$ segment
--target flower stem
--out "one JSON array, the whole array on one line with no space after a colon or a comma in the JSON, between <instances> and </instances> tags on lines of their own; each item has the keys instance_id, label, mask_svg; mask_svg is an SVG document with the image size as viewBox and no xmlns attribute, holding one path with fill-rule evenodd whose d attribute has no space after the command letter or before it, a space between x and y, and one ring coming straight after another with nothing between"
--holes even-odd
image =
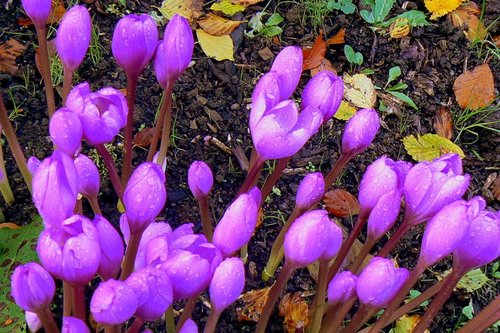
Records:
<instances>
[{"instance_id":1,"label":"flower stem","mask_svg":"<svg viewBox=\"0 0 500 333\"><path fill-rule=\"evenodd\" d=\"M328 190L335 181L340 173L352 158L354 156L348 155L340 155L339 159L337 160L332 168L325 178L325 191L329 191Z\"/></svg>"},{"instance_id":2,"label":"flower stem","mask_svg":"<svg viewBox=\"0 0 500 333\"><path fill-rule=\"evenodd\" d=\"M349 268L349 270L355 274L358 274L360 266L362 265L366 257L376 242L370 234L368 234L366 241L363 245L359 253L358 253L354 262Z\"/></svg>"},{"instance_id":3,"label":"flower stem","mask_svg":"<svg viewBox=\"0 0 500 333\"><path fill-rule=\"evenodd\" d=\"M389 239L387 242L379 252L376 256L382 257L384 258L388 256L393 249L394 249L406 232L407 232L411 229L412 225L412 224L405 213L405 216L401 224L395 232Z\"/></svg>"},{"instance_id":4,"label":"flower stem","mask_svg":"<svg viewBox=\"0 0 500 333\"><path fill-rule=\"evenodd\" d=\"M140 242L142 236L142 232L138 234L131 234L126 251L125 258L124 258L122 271L120 276L120 280L124 280L128 278L132 272L134 268L134 264Z\"/></svg>"},{"instance_id":5,"label":"flower stem","mask_svg":"<svg viewBox=\"0 0 500 333\"><path fill-rule=\"evenodd\" d=\"M177 327L176 332L178 333L184 324L191 316L197 301L199 295L189 297L184 307L184 309L177 323Z\"/></svg>"},{"instance_id":6,"label":"flower stem","mask_svg":"<svg viewBox=\"0 0 500 333\"><path fill-rule=\"evenodd\" d=\"M282 158L277 161L277 164L271 174L265 182L261 189L262 201L264 201L271 192L273 188L276 184L282 173L291 159L292 158L291 156L289 157Z\"/></svg>"},{"instance_id":7,"label":"flower stem","mask_svg":"<svg viewBox=\"0 0 500 333\"><path fill-rule=\"evenodd\" d=\"M500 295L496 295L498 296L480 312L456 332L459 333L470 333L483 332L494 324L499 320L500 316Z\"/></svg>"},{"instance_id":8,"label":"flower stem","mask_svg":"<svg viewBox=\"0 0 500 333\"><path fill-rule=\"evenodd\" d=\"M328 312L325 318L324 325L322 325L321 333L334 333L338 331L342 324L345 317L351 308L354 304L357 298L353 297L340 306L341 304L333 307Z\"/></svg>"},{"instance_id":9,"label":"flower stem","mask_svg":"<svg viewBox=\"0 0 500 333\"><path fill-rule=\"evenodd\" d=\"M95 145L97 151L102 158L107 169L109 174L112 185L114 189L120 200L122 199L123 191L122 185L119 178L113 158L109 152L103 144Z\"/></svg>"},{"instance_id":10,"label":"flower stem","mask_svg":"<svg viewBox=\"0 0 500 333\"><path fill-rule=\"evenodd\" d=\"M372 308L365 305L362 303L352 318L350 322L347 326L341 333L354 333L358 331L373 315L377 313L380 308ZM350 311L350 306L348 310L346 305L340 312L344 311L344 317Z\"/></svg>"},{"instance_id":11,"label":"flower stem","mask_svg":"<svg viewBox=\"0 0 500 333\"><path fill-rule=\"evenodd\" d=\"M321 260L319 263L318 281L316 289L316 295L314 300L311 306L310 316L312 319L312 327L310 331L312 333L318 333L320 329L322 321L325 303L326 290L327 286L328 268L329 263L327 259L326 261Z\"/></svg>"},{"instance_id":12,"label":"flower stem","mask_svg":"<svg viewBox=\"0 0 500 333\"><path fill-rule=\"evenodd\" d=\"M244 182L241 186L236 196L238 196L244 193L248 192L248 191L258 180L264 161L261 160L257 157L255 162L251 164L249 171L246 178Z\"/></svg>"},{"instance_id":13,"label":"flower stem","mask_svg":"<svg viewBox=\"0 0 500 333\"><path fill-rule=\"evenodd\" d=\"M59 330L55 321L53 315L48 306L47 306L42 309L36 312L36 313L42 324L44 328L46 333L59 333Z\"/></svg>"},{"instance_id":14,"label":"flower stem","mask_svg":"<svg viewBox=\"0 0 500 333\"><path fill-rule=\"evenodd\" d=\"M0 167L2 172L4 176L4 178L0 183L0 190L2 195L4 199L7 204L11 204L13 203L15 199L12 190L8 181L7 173L6 171L3 153L3 148L0 144ZM0 133L1 131L1 125L0 127Z\"/></svg>"},{"instance_id":15,"label":"flower stem","mask_svg":"<svg viewBox=\"0 0 500 333\"><path fill-rule=\"evenodd\" d=\"M73 310L73 316L83 321L84 322L86 322L85 297L84 299L84 287L82 286L77 286L71 285L72 294Z\"/></svg>"},{"instance_id":16,"label":"flower stem","mask_svg":"<svg viewBox=\"0 0 500 333\"><path fill-rule=\"evenodd\" d=\"M131 174L132 166L132 149L134 112L134 107L136 95L137 82L138 78L137 76L133 76L127 75L127 104L128 108L127 121L124 132L124 151L123 166L121 183L124 188Z\"/></svg>"},{"instance_id":17,"label":"flower stem","mask_svg":"<svg viewBox=\"0 0 500 333\"><path fill-rule=\"evenodd\" d=\"M166 333L174 333L175 331L175 323L173 309L173 305L170 305L168 309L166 310L165 315L165 321Z\"/></svg>"},{"instance_id":18,"label":"flower stem","mask_svg":"<svg viewBox=\"0 0 500 333\"><path fill-rule=\"evenodd\" d=\"M102 212L101 212L97 198L98 197L91 197L93 198L88 198L88 202L89 202L94 213L94 215L101 215L102 217Z\"/></svg>"},{"instance_id":19,"label":"flower stem","mask_svg":"<svg viewBox=\"0 0 500 333\"><path fill-rule=\"evenodd\" d=\"M63 105L65 105L67 96L71 90L72 84L73 75L74 71L70 70L64 66L63 77L63 83L62 96L63 102L62 100Z\"/></svg>"},{"instance_id":20,"label":"flower stem","mask_svg":"<svg viewBox=\"0 0 500 333\"><path fill-rule=\"evenodd\" d=\"M200 214L202 225L203 231L208 241L210 242L212 241L213 233L212 221L211 221L208 203L208 197L204 197L198 201L199 204Z\"/></svg>"},{"instance_id":21,"label":"flower stem","mask_svg":"<svg viewBox=\"0 0 500 333\"><path fill-rule=\"evenodd\" d=\"M73 301L73 297L72 293L71 286L68 282L64 281L63 282L63 316L71 316L72 310Z\"/></svg>"},{"instance_id":22,"label":"flower stem","mask_svg":"<svg viewBox=\"0 0 500 333\"><path fill-rule=\"evenodd\" d=\"M163 121L166 117L171 118L172 93L173 88L173 84L168 83L166 88L163 94L163 96L158 117L156 120L155 126L153 134L153 138L151 140L150 147L148 152L147 161L151 162L156 152L157 145L161 134L164 121ZM159 164L160 166L163 164Z\"/></svg>"},{"instance_id":23,"label":"flower stem","mask_svg":"<svg viewBox=\"0 0 500 333\"><path fill-rule=\"evenodd\" d=\"M136 316L131 326L127 329L126 333L139 333L139 332L142 327L144 323L144 322L141 318L137 317Z\"/></svg>"},{"instance_id":24,"label":"flower stem","mask_svg":"<svg viewBox=\"0 0 500 333\"><path fill-rule=\"evenodd\" d=\"M255 333L264 333L268 322L271 315L274 309L274 307L278 299L286 285L286 283L294 270L294 268L289 262L285 261L285 263L275 284L271 288L265 305L264 306L256 328Z\"/></svg>"},{"instance_id":25,"label":"flower stem","mask_svg":"<svg viewBox=\"0 0 500 333\"><path fill-rule=\"evenodd\" d=\"M46 27L40 27L36 26L37 35L39 46L39 56L40 62L41 72L45 87L45 91L46 95L49 118L51 118L55 111L55 102L53 85L51 77L49 58L47 43L47 34Z\"/></svg>"},{"instance_id":26,"label":"flower stem","mask_svg":"<svg viewBox=\"0 0 500 333\"><path fill-rule=\"evenodd\" d=\"M219 311L215 311L213 307L212 306L212 310L210 312L205 328L203 332L206 333L214 333L216 328L217 323L220 316L220 312Z\"/></svg>"}]
</instances>

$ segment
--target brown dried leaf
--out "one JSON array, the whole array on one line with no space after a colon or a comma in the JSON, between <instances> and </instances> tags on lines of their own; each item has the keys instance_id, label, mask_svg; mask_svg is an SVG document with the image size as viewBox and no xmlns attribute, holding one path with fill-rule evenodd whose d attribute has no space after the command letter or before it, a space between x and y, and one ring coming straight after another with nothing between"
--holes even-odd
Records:
<instances>
[{"instance_id":1,"label":"brown dried leaf","mask_svg":"<svg viewBox=\"0 0 500 333\"><path fill-rule=\"evenodd\" d=\"M345 36L346 32L345 28L341 28L333 37L329 38L326 42L326 46L333 45L344 44L345 42Z\"/></svg>"},{"instance_id":2,"label":"brown dried leaf","mask_svg":"<svg viewBox=\"0 0 500 333\"><path fill-rule=\"evenodd\" d=\"M495 98L493 75L488 63L480 65L471 71L466 71L455 80L453 88L457 102L462 109L469 108L475 110L490 105Z\"/></svg>"},{"instance_id":3,"label":"brown dried leaf","mask_svg":"<svg viewBox=\"0 0 500 333\"><path fill-rule=\"evenodd\" d=\"M452 12L448 14L448 18L454 26L463 28L465 33L466 37L472 42L476 40L484 40L487 35L487 30L483 23L479 18L480 10L477 4L473 2L469 2L467 5L463 5L458 8Z\"/></svg>"},{"instance_id":4,"label":"brown dried leaf","mask_svg":"<svg viewBox=\"0 0 500 333\"><path fill-rule=\"evenodd\" d=\"M493 187L492 191L494 198L498 201L500 201L500 177L497 177L493 183Z\"/></svg>"},{"instance_id":5,"label":"brown dried leaf","mask_svg":"<svg viewBox=\"0 0 500 333\"><path fill-rule=\"evenodd\" d=\"M263 0L231 0L232 4L236 5L240 5L246 7L256 4L262 1Z\"/></svg>"},{"instance_id":6,"label":"brown dried leaf","mask_svg":"<svg viewBox=\"0 0 500 333\"><path fill-rule=\"evenodd\" d=\"M453 122L452 115L448 107L440 106L437 111L433 122L433 126L437 134L447 139L451 139L453 135Z\"/></svg>"},{"instance_id":7,"label":"brown dried leaf","mask_svg":"<svg viewBox=\"0 0 500 333\"><path fill-rule=\"evenodd\" d=\"M23 53L26 48L24 45L13 39L9 39L6 43L0 43L0 72L9 73L7 74L16 75L19 69L16 64L16 58Z\"/></svg>"},{"instance_id":8,"label":"brown dried leaf","mask_svg":"<svg viewBox=\"0 0 500 333\"><path fill-rule=\"evenodd\" d=\"M324 195L323 200L326 206L327 211L331 214L335 216L340 218L344 218L359 214L359 204L356 198L350 193L344 190L340 189L336 189L328 192Z\"/></svg>"},{"instance_id":9,"label":"brown dried leaf","mask_svg":"<svg viewBox=\"0 0 500 333\"><path fill-rule=\"evenodd\" d=\"M201 28L207 33L216 36L228 35L234 31L240 24L247 21L235 21L223 18L212 13L208 13L206 17L198 22Z\"/></svg>"},{"instance_id":10,"label":"brown dried leaf","mask_svg":"<svg viewBox=\"0 0 500 333\"><path fill-rule=\"evenodd\" d=\"M285 317L284 324L285 328L288 333L304 332L304 330L309 324L309 309L308 305L304 300L299 291L294 293L289 293L284 296L279 304L279 315Z\"/></svg>"},{"instance_id":11,"label":"brown dried leaf","mask_svg":"<svg viewBox=\"0 0 500 333\"><path fill-rule=\"evenodd\" d=\"M243 303L243 307L237 307L236 310L238 321L251 321L258 322L264 306L268 298L270 289L272 287L268 287L256 290L252 290L242 295L240 299Z\"/></svg>"},{"instance_id":12,"label":"brown dried leaf","mask_svg":"<svg viewBox=\"0 0 500 333\"><path fill-rule=\"evenodd\" d=\"M142 130L137 133L133 139L133 145L135 146L142 147L146 147L150 145L154 134L154 128L143 128Z\"/></svg>"},{"instance_id":13,"label":"brown dried leaf","mask_svg":"<svg viewBox=\"0 0 500 333\"><path fill-rule=\"evenodd\" d=\"M336 70L328 59L324 58L321 61L320 65L310 70L311 74L311 76L315 76L318 73L324 70L328 70L336 74L337 74L337 71Z\"/></svg>"},{"instance_id":14,"label":"brown dried leaf","mask_svg":"<svg viewBox=\"0 0 500 333\"><path fill-rule=\"evenodd\" d=\"M323 33L322 30L317 37L313 46L311 47L302 48L303 56L303 70L311 69L319 66L324 58L326 51L326 43L323 37Z\"/></svg>"}]
</instances>

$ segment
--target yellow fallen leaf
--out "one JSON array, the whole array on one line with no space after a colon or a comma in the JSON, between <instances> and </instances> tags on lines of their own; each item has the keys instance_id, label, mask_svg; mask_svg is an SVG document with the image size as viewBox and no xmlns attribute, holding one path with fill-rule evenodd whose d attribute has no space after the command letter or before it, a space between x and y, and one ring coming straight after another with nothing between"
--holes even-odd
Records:
<instances>
[{"instance_id":1,"label":"yellow fallen leaf","mask_svg":"<svg viewBox=\"0 0 500 333\"><path fill-rule=\"evenodd\" d=\"M357 107L363 108L367 108L374 107L377 97L375 89L372 80L364 74L356 74L352 76L345 74L343 78L344 79L345 87L344 95L347 100L352 104Z\"/></svg>"},{"instance_id":2,"label":"yellow fallen leaf","mask_svg":"<svg viewBox=\"0 0 500 333\"><path fill-rule=\"evenodd\" d=\"M256 4L264 0L231 0L232 3L236 5L240 5L246 7Z\"/></svg>"},{"instance_id":3,"label":"yellow fallen leaf","mask_svg":"<svg viewBox=\"0 0 500 333\"><path fill-rule=\"evenodd\" d=\"M436 134L427 134L415 137L414 135L410 135L402 139L405 148L408 154L413 157L416 161L430 161L445 154L452 153L457 153L462 159L465 155L461 148L449 140Z\"/></svg>"},{"instance_id":4,"label":"yellow fallen leaf","mask_svg":"<svg viewBox=\"0 0 500 333\"><path fill-rule=\"evenodd\" d=\"M391 38L396 38L394 39L406 37L410 33L410 29L409 20L406 18L397 18L391 25L389 30Z\"/></svg>"},{"instance_id":5,"label":"yellow fallen leaf","mask_svg":"<svg viewBox=\"0 0 500 333\"><path fill-rule=\"evenodd\" d=\"M228 35L234 31L240 24L247 21L235 21L226 19L216 15L210 12L204 19L198 21L198 23L203 30L207 33L211 35L216 36Z\"/></svg>"},{"instance_id":6,"label":"yellow fallen leaf","mask_svg":"<svg viewBox=\"0 0 500 333\"><path fill-rule=\"evenodd\" d=\"M211 5L210 9L214 11L221 12L227 16L231 16L239 12L243 12L245 10L245 6L231 3L231 0L221 0L220 2L214 3Z\"/></svg>"},{"instance_id":7,"label":"yellow fallen leaf","mask_svg":"<svg viewBox=\"0 0 500 333\"><path fill-rule=\"evenodd\" d=\"M340 106L336 113L335 112L334 118L338 119L339 120L343 120L347 121L348 120L356 113L356 109L347 102L346 101L342 101Z\"/></svg>"},{"instance_id":8,"label":"yellow fallen leaf","mask_svg":"<svg viewBox=\"0 0 500 333\"><path fill-rule=\"evenodd\" d=\"M412 315L410 316L405 314L397 320L395 325L394 332L395 333L412 333L414 328L415 328L418 323L420 319L420 315ZM429 333L429 330L425 330L424 333Z\"/></svg>"},{"instance_id":9,"label":"yellow fallen leaf","mask_svg":"<svg viewBox=\"0 0 500 333\"><path fill-rule=\"evenodd\" d=\"M430 19L436 19L458 8L462 4L463 0L424 0L425 5L426 7L432 15L431 15Z\"/></svg>"},{"instance_id":10,"label":"yellow fallen leaf","mask_svg":"<svg viewBox=\"0 0 500 333\"><path fill-rule=\"evenodd\" d=\"M196 32L199 44L206 55L219 61L224 60L230 60L234 61L233 50L233 42L230 36L227 35L223 36L214 36L207 33L201 29L197 29Z\"/></svg>"},{"instance_id":11,"label":"yellow fallen leaf","mask_svg":"<svg viewBox=\"0 0 500 333\"><path fill-rule=\"evenodd\" d=\"M457 102L462 109L469 108L474 110L488 106L492 103L495 98L495 93L493 75L488 64L487 63L479 66L470 71L466 71L457 78L454 83L453 88Z\"/></svg>"},{"instance_id":12,"label":"yellow fallen leaf","mask_svg":"<svg viewBox=\"0 0 500 333\"><path fill-rule=\"evenodd\" d=\"M201 11L203 4L203 0L164 0L159 8L159 10L163 16L169 19L176 14L182 16L191 22L192 22L197 18L201 16Z\"/></svg>"}]
</instances>

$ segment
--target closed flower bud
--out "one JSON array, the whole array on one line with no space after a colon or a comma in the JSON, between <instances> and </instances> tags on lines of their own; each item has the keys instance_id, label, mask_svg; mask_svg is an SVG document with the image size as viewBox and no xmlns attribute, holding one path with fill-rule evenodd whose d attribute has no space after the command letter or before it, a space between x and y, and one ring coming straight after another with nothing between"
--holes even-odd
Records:
<instances>
[{"instance_id":1,"label":"closed flower bud","mask_svg":"<svg viewBox=\"0 0 500 333\"><path fill-rule=\"evenodd\" d=\"M303 56L301 48L296 46L288 46L279 52L274 61L270 71L276 72L278 76L280 92L280 100L282 101L290 98L297 86L302 72Z\"/></svg>"},{"instance_id":2,"label":"closed flower bud","mask_svg":"<svg viewBox=\"0 0 500 333\"><path fill-rule=\"evenodd\" d=\"M112 226L110 222L100 215L96 215L93 222L99 236L99 242L101 254L101 258L97 272L103 280L107 280L116 276L119 272L124 254L124 247L123 242L117 230Z\"/></svg>"},{"instance_id":3,"label":"closed flower bud","mask_svg":"<svg viewBox=\"0 0 500 333\"><path fill-rule=\"evenodd\" d=\"M376 240L382 237L386 232L390 230L396 221L399 214L402 196L402 191L396 189L382 195L368 217L367 225L368 233L373 240Z\"/></svg>"},{"instance_id":4,"label":"closed flower bud","mask_svg":"<svg viewBox=\"0 0 500 333\"><path fill-rule=\"evenodd\" d=\"M270 110L280 102L280 91L278 75L275 71L271 71L262 76L259 80L253 91L251 109L249 119L249 126L252 133L255 129L255 125L260 121L266 110Z\"/></svg>"},{"instance_id":5,"label":"closed flower bud","mask_svg":"<svg viewBox=\"0 0 500 333\"><path fill-rule=\"evenodd\" d=\"M356 113L347 123L342 138L342 147L341 151L343 155L354 156L364 151L372 142L380 127L380 118L377 112L373 109L366 108L358 111Z\"/></svg>"},{"instance_id":6,"label":"closed flower bud","mask_svg":"<svg viewBox=\"0 0 500 333\"><path fill-rule=\"evenodd\" d=\"M314 173L310 173L305 176L300 183L297 192L295 202L297 208L301 210L306 210L312 207L312 205L319 202L323 196L325 189L325 184L323 176L319 171Z\"/></svg>"},{"instance_id":7,"label":"closed flower bud","mask_svg":"<svg viewBox=\"0 0 500 333\"><path fill-rule=\"evenodd\" d=\"M86 324L81 320L77 318L68 316L64 316L66 317L63 317L63 321L61 333L90 333L90 330Z\"/></svg>"},{"instance_id":8,"label":"closed flower bud","mask_svg":"<svg viewBox=\"0 0 500 333\"><path fill-rule=\"evenodd\" d=\"M325 122L332 118L337 111L341 103L344 90L344 84L342 79L329 70L324 70L315 75L307 84L303 90L301 108L304 109L310 107L319 109L323 115L323 122Z\"/></svg>"},{"instance_id":9,"label":"closed flower bud","mask_svg":"<svg viewBox=\"0 0 500 333\"><path fill-rule=\"evenodd\" d=\"M329 226L329 230L327 231L328 239L327 244L323 252L318 259L321 261L329 261L336 256L342 244L342 230L337 224L332 221L329 223L324 222Z\"/></svg>"},{"instance_id":10,"label":"closed flower bud","mask_svg":"<svg viewBox=\"0 0 500 333\"><path fill-rule=\"evenodd\" d=\"M358 277L349 271L344 271L337 274L330 282L328 286L328 303L333 304L344 303L356 295L356 285Z\"/></svg>"},{"instance_id":11,"label":"closed flower bud","mask_svg":"<svg viewBox=\"0 0 500 333\"><path fill-rule=\"evenodd\" d=\"M112 279L108 280L108 281L100 283L98 287L94 292L90 302L90 310L96 322L102 325L116 325L121 324L130 319L136 311L138 306L138 301L134 291L125 282Z\"/></svg>"},{"instance_id":12,"label":"closed flower bud","mask_svg":"<svg viewBox=\"0 0 500 333\"><path fill-rule=\"evenodd\" d=\"M243 262L238 258L234 257L232 258L228 258L221 262L216 269L209 286L210 300L213 307L212 311L220 313L235 301L239 297L243 290L245 283L245 270Z\"/></svg>"},{"instance_id":13,"label":"closed flower bud","mask_svg":"<svg viewBox=\"0 0 500 333\"><path fill-rule=\"evenodd\" d=\"M194 40L191 28L188 21L182 16L175 14L168 23L165 30L163 41L160 41L155 54L154 65L156 76L161 87L165 90L167 85L172 85L174 81L178 79L186 69L191 61L194 45Z\"/></svg>"},{"instance_id":14,"label":"closed flower bud","mask_svg":"<svg viewBox=\"0 0 500 333\"><path fill-rule=\"evenodd\" d=\"M165 185L165 175L161 169L161 167L154 163L143 163L135 169L130 178L123 195L123 200L126 211L126 214L131 234L137 234L142 232L156 217L161 211L165 204L167 195Z\"/></svg>"},{"instance_id":15,"label":"closed flower bud","mask_svg":"<svg viewBox=\"0 0 500 333\"><path fill-rule=\"evenodd\" d=\"M356 292L361 303L372 308L382 308L387 306L399 290L409 276L409 271L404 268L395 268L391 260L379 257L374 257L360 274L356 286Z\"/></svg>"},{"instance_id":16,"label":"closed flower bud","mask_svg":"<svg viewBox=\"0 0 500 333\"><path fill-rule=\"evenodd\" d=\"M63 151L72 157L79 151L83 133L82 125L78 116L70 110L66 108L61 108L54 113L50 120L49 129L50 136L57 148Z\"/></svg>"},{"instance_id":17,"label":"closed flower bud","mask_svg":"<svg viewBox=\"0 0 500 333\"><path fill-rule=\"evenodd\" d=\"M200 200L207 197L212 188L213 184L213 175L211 170L209 166L205 163L201 161L194 161L190 166L188 172L188 181L189 187L194 196L198 200Z\"/></svg>"},{"instance_id":18,"label":"closed flower bud","mask_svg":"<svg viewBox=\"0 0 500 333\"><path fill-rule=\"evenodd\" d=\"M84 197L96 199L99 193L100 181L99 172L96 166L92 160L83 154L79 154L74 160L75 167L78 175L79 181L79 193L83 195Z\"/></svg>"},{"instance_id":19,"label":"closed flower bud","mask_svg":"<svg viewBox=\"0 0 500 333\"><path fill-rule=\"evenodd\" d=\"M50 14L51 10L52 0L22 0L22 5L26 13L30 18L34 24L37 28L45 28L46 22Z\"/></svg>"},{"instance_id":20,"label":"closed flower bud","mask_svg":"<svg viewBox=\"0 0 500 333\"><path fill-rule=\"evenodd\" d=\"M32 262L16 267L11 278L11 294L17 305L26 311L37 312L49 306L55 294L55 284L52 277L43 267L36 263Z\"/></svg>"},{"instance_id":21,"label":"closed flower bud","mask_svg":"<svg viewBox=\"0 0 500 333\"><path fill-rule=\"evenodd\" d=\"M57 51L62 62L67 70L73 71L80 65L84 58L89 46L91 37L91 19L87 9L83 6L79 5L73 7L65 13L58 27L55 42Z\"/></svg>"},{"instance_id":22,"label":"closed flower bud","mask_svg":"<svg viewBox=\"0 0 500 333\"><path fill-rule=\"evenodd\" d=\"M156 49L158 41L158 31L154 20L148 14L129 14L120 19L115 28L112 41L112 52L114 57L118 63L124 70L128 76L137 77L144 69L147 64L152 58Z\"/></svg>"},{"instance_id":23,"label":"closed flower bud","mask_svg":"<svg viewBox=\"0 0 500 333\"><path fill-rule=\"evenodd\" d=\"M181 328L180 327L179 333L199 333L198 328L195 322L190 318L186 320L186 321Z\"/></svg>"}]
</instances>

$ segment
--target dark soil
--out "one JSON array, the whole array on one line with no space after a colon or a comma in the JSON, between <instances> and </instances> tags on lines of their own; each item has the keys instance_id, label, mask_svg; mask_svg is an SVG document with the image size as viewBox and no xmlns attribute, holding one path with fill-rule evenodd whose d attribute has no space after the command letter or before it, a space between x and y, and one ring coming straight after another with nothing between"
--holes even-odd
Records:
<instances>
[{"instance_id":1,"label":"dark soil","mask_svg":"<svg viewBox=\"0 0 500 333\"><path fill-rule=\"evenodd\" d=\"M235 156L220 149L210 138L216 138L230 148L241 148L249 158L252 143L247 125L251 93L259 76L270 68L272 60L263 60L257 52L267 47L276 55L286 45L312 45L317 34L310 26L301 25L303 6L286 2L275 9L286 17L286 24L278 45L268 38L258 37L251 39L243 36L243 26L233 34L235 62L208 59L197 44L193 58L194 64L178 81L174 90L174 140L168 155L167 186L169 198L163 216L173 227L193 221L200 232L197 204L187 188L187 169L193 160L204 160L211 166L216 178L211 199L213 217L218 220L234 197L245 176ZM444 18L424 28L414 28L408 38L392 39L386 34L375 34L359 15L332 15L325 18L323 28L327 36L333 35L341 28L346 28L346 43L364 55L365 63L354 71L370 68L376 71L371 77L376 85L384 87L390 67L400 66L403 74L401 81L409 85L409 95L419 107L419 112L405 105L394 105L394 112L383 113L383 127L370 148L351 162L342 175L338 186L355 194L365 168L378 157L385 154L394 159L413 160L405 152L400 139L407 135L433 133L432 119L440 105L448 105L453 110L459 110L453 95L453 81L466 69L472 69L486 60L469 43L460 29L454 27ZM51 154L52 147L47 128L48 122L44 94L39 73L34 65L34 28L17 26L16 20L23 15L19 1L14 0L8 9L0 12L0 42L13 38L27 45L27 49L18 60L20 75L16 76L0 73L0 90L9 111L16 106L23 108L13 122L26 157L35 156L41 159ZM285 217L292 211L295 191L301 178L313 168L326 173L337 158L344 122L334 120L327 123L319 134L294 156L288 167L290 172L278 182L281 195L272 194L264 206L265 217L249 246L249 254L246 291L270 286L259 278L268 257L269 251L282 223L274 212L282 212ZM87 58L77 72L80 81L88 80L94 90L109 85L119 89L126 86L125 75L111 56L110 44L113 28L120 16L100 11L110 5L105 0L88 5L101 34L100 41L106 52L103 58L96 66ZM458 143L465 152L464 170L473 177L466 197L487 193L483 188L489 176L499 170L499 136L480 128L478 137L463 135ZM461 291L454 293L431 328L431 332L449 332L454 330L461 317L462 309L471 299L476 313L498 294L498 279L493 281L471 295ZM11 156L8 146L3 146L9 180L16 197L15 204L3 207L7 220L22 225L30 222L36 214L27 190ZM148 67L139 81L134 123L136 131L141 126L152 127L155 113L160 101L162 91L157 83L152 69ZM402 267L414 268L421 241L421 227L409 233L393 253ZM219 320L219 332L252 332L255 324L236 320L235 307L231 307ZM104 207L105 216L117 224L119 215L115 208L117 200L108 181L103 178L100 202ZM306 270L300 270L288 284L287 292L298 291L311 294L316 284ZM341 46L329 46L326 55L340 75L351 71ZM485 26L492 24L490 34L498 37L499 27L496 19L500 12L499 3L488 0L485 15ZM128 3L129 12L149 12L161 4L159 0L148 2L137 0ZM421 290L436 281L434 273L449 269L450 261L429 270L417 289ZM199 301L194 316L202 328L208 314L208 308ZM271 333L283 331L282 318L275 314L268 328ZM489 59L497 88L500 82L498 59ZM134 163L139 164L146 157L146 150L136 147ZM244 19L248 19L264 7L257 5L246 10ZM310 77L310 73L304 73L295 97L299 99L301 90ZM499 202L487 195L488 206L498 211ZM408 8L424 10L422 2L407 2ZM272 11L278 4L272 0L267 9ZM401 11L402 1L398 1L394 14ZM121 157L121 148L116 148L116 156ZM163 325L159 322L155 329L162 331ZM352 221L346 220L343 225L350 227ZM25 84L23 76L27 79L27 89L20 87ZM10 87L12 98L6 93Z\"/></svg>"}]
</instances>

